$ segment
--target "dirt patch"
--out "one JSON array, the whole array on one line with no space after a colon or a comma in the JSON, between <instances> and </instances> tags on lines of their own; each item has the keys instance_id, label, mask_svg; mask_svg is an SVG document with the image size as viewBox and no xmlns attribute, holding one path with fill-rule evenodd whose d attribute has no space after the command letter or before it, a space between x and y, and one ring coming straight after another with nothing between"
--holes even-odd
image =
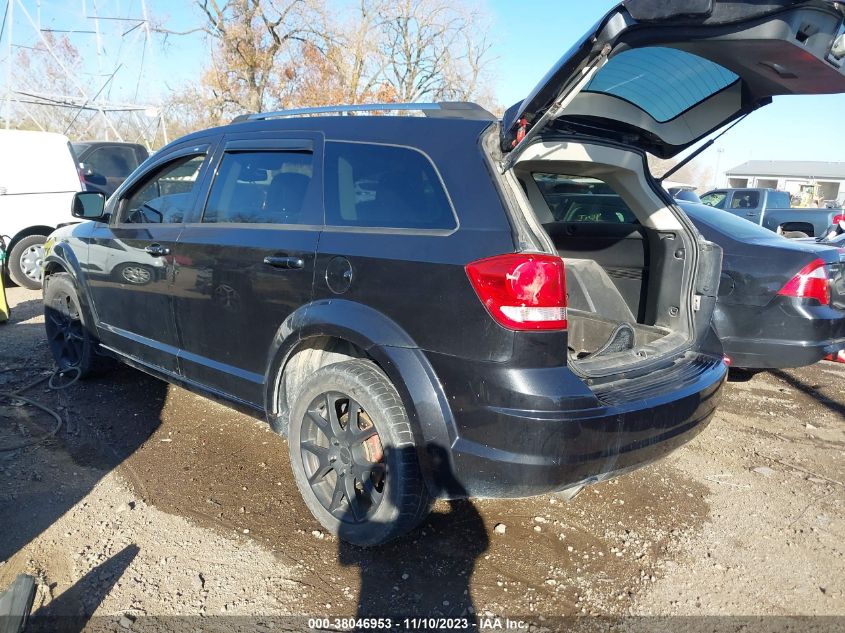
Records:
<instances>
[{"instance_id":1,"label":"dirt patch","mask_svg":"<svg viewBox=\"0 0 845 633\"><path fill-rule=\"evenodd\" d=\"M845 366L827 363L800 370L759 374L727 385L722 407L710 427L687 446L656 465L588 489L568 505L553 496L514 501L441 502L420 530L381 549L352 548L323 533L303 504L291 478L286 443L261 422L125 367L57 394L37 389L32 394L62 409L66 424L55 439L27 450L0 453L0 534L13 536L0 540L0 586L6 586L20 570L36 574L42 581L38 602L58 613L84 588L85 606L103 614L166 614L451 615L467 613L536 616L647 614L845 614L843 560L845 487ZM13 322L0 328L0 390L22 386L49 368L36 293L12 290ZM50 423L25 407L0 406L0 442L38 433Z\"/></svg>"}]
</instances>

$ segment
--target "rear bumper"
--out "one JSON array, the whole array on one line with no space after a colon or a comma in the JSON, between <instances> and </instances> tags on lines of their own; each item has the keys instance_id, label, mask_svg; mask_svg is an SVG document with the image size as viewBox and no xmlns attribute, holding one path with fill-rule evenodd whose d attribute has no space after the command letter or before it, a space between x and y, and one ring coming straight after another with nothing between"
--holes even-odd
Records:
<instances>
[{"instance_id":1,"label":"rear bumper","mask_svg":"<svg viewBox=\"0 0 845 633\"><path fill-rule=\"evenodd\" d=\"M665 369L639 378L620 381L591 390L566 367L537 370L519 370L497 367L495 363L468 363L445 357L430 356L434 369L441 378L453 412L457 432L450 454L456 485L446 487L476 497L524 497L557 491L580 484L592 483L655 461L693 438L709 422L717 406L726 370L721 358L691 354ZM457 402L449 394L451 385L461 385L476 397L476 404L466 401ZM552 384L551 374L559 376L557 397L542 389ZM507 398L512 406L500 406Z\"/></svg>"},{"instance_id":2,"label":"rear bumper","mask_svg":"<svg viewBox=\"0 0 845 633\"><path fill-rule=\"evenodd\" d=\"M813 364L845 348L845 312L828 307L802 305L802 300L779 297L767 307L752 307L728 305L717 306L714 322L726 354L734 367L767 369L800 367Z\"/></svg>"}]
</instances>

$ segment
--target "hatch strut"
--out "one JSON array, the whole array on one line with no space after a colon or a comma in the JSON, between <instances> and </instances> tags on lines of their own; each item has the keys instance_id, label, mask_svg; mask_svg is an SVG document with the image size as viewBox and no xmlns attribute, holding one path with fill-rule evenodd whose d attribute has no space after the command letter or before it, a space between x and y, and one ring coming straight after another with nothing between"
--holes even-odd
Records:
<instances>
[{"instance_id":1,"label":"hatch strut","mask_svg":"<svg viewBox=\"0 0 845 633\"><path fill-rule=\"evenodd\" d=\"M600 53L593 61L582 70L582 75L574 83L570 82L560 92L546 112L534 123L530 130L525 131L527 123L523 118L519 122L520 126L517 136L517 141L515 146L504 160L500 164L500 172L503 174L513 167L519 157L528 146L533 138L542 131L547 123L561 115L563 111L589 82L600 68L605 64L612 49L611 44L605 44Z\"/></svg>"},{"instance_id":2,"label":"hatch strut","mask_svg":"<svg viewBox=\"0 0 845 633\"><path fill-rule=\"evenodd\" d=\"M661 183L684 167L721 138L721 137L746 118L751 112L749 111L738 119L716 136L709 140L689 155L674 166L660 177L656 180Z\"/></svg>"}]
</instances>

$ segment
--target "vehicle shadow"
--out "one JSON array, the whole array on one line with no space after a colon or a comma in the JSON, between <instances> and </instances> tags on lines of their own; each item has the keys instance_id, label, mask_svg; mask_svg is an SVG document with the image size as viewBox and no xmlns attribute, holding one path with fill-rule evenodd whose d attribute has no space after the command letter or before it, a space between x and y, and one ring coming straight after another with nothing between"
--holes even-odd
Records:
<instances>
[{"instance_id":1,"label":"vehicle shadow","mask_svg":"<svg viewBox=\"0 0 845 633\"><path fill-rule=\"evenodd\" d=\"M475 628L476 612L470 589L470 581L478 558L489 548L489 537L481 515L470 500L461 499L441 502L423 524L407 535L381 546L370 548L357 547L344 542L345 531L343 526L339 532L339 560L342 565L358 567L360 571L360 588L356 618L392 618L395 626L406 618L467 618L470 628ZM466 492L452 481L445 489L448 497L462 497ZM445 454L444 449L428 446L429 453ZM404 447L401 451L415 451ZM386 450L385 458L389 461L389 454ZM394 492L388 488L388 496Z\"/></svg>"},{"instance_id":2,"label":"vehicle shadow","mask_svg":"<svg viewBox=\"0 0 845 633\"><path fill-rule=\"evenodd\" d=\"M755 369L749 369L730 367L728 374L728 382L737 383L743 383L751 381L755 375L765 370Z\"/></svg>"},{"instance_id":3,"label":"vehicle shadow","mask_svg":"<svg viewBox=\"0 0 845 633\"><path fill-rule=\"evenodd\" d=\"M35 317L39 316L43 313L41 300L35 299L31 299L16 304L10 312L10 319L0 327L9 328L14 324L23 322Z\"/></svg>"},{"instance_id":4,"label":"vehicle shadow","mask_svg":"<svg viewBox=\"0 0 845 633\"><path fill-rule=\"evenodd\" d=\"M113 556L91 570L54 600L37 610L31 615L26 628L26 633L79 633L83 631L96 610L123 575L140 550L137 545L131 544Z\"/></svg>"},{"instance_id":5,"label":"vehicle shadow","mask_svg":"<svg viewBox=\"0 0 845 633\"><path fill-rule=\"evenodd\" d=\"M48 377L55 366L47 350L43 325L25 322L40 313L40 301L24 301L12 307L12 320L0 328L0 392L10 393L28 387L20 394L58 413L63 421L57 432L51 434L58 422L47 413L11 397L0 398L0 471L4 475L0 489L0 562L9 561L89 494L99 481L136 451L158 428L168 389L167 384L125 367L117 367L107 375L77 382L59 391L49 390L46 382L35 383ZM0 566L0 590L12 580L11 574L28 564L25 558L19 557L15 564Z\"/></svg>"},{"instance_id":6,"label":"vehicle shadow","mask_svg":"<svg viewBox=\"0 0 845 633\"><path fill-rule=\"evenodd\" d=\"M814 386L806 383L794 375L780 370L768 370L772 375L784 381L795 389L812 398L822 406L841 417L845 417L845 405L839 402L833 400L818 392L818 386Z\"/></svg>"}]
</instances>

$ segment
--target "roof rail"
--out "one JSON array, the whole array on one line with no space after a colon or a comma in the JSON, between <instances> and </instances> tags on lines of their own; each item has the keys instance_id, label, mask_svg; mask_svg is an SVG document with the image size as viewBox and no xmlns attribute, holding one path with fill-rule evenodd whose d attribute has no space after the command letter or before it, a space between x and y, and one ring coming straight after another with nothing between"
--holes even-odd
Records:
<instances>
[{"instance_id":1,"label":"roof rail","mask_svg":"<svg viewBox=\"0 0 845 633\"><path fill-rule=\"evenodd\" d=\"M472 119L477 120L497 120L494 115L477 104L469 102L441 102L439 103L385 103L327 106L292 109L240 115L234 119L232 123L279 118L318 115L347 115L355 113L374 112L397 112L420 111L427 117Z\"/></svg>"}]
</instances>

